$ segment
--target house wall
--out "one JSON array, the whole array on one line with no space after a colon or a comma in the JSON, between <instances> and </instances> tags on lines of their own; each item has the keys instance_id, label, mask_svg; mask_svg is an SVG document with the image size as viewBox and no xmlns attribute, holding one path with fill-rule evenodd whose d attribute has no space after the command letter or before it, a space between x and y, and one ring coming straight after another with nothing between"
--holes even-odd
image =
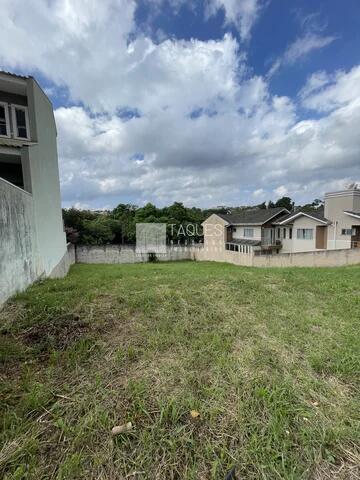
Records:
<instances>
[{"instance_id":1,"label":"house wall","mask_svg":"<svg viewBox=\"0 0 360 480\"><path fill-rule=\"evenodd\" d=\"M305 216L303 216L294 220L293 225L293 229L292 240L286 242L286 247L284 248L284 252L288 251L293 252L297 252L316 251L316 227L320 223ZM297 239L297 229L302 229L305 228L313 229L313 240ZM285 250L290 247L290 250Z\"/></svg>"},{"instance_id":2,"label":"house wall","mask_svg":"<svg viewBox=\"0 0 360 480\"><path fill-rule=\"evenodd\" d=\"M202 225L204 234L204 251L206 251L206 258L210 260L216 260L220 254L221 255L225 252L226 232L226 228L227 222L217 215L213 213L209 218L204 221Z\"/></svg>"},{"instance_id":3,"label":"house wall","mask_svg":"<svg viewBox=\"0 0 360 480\"><path fill-rule=\"evenodd\" d=\"M294 233L296 236L296 231L293 226L289 227L290 226L282 226L280 227L281 231L281 238L282 246L281 253L283 253L292 252L294 247L293 240L294 242ZM284 238L283 231L284 227L286 230L286 238ZM290 232L290 228L292 228L292 239L289 238Z\"/></svg>"},{"instance_id":4,"label":"house wall","mask_svg":"<svg viewBox=\"0 0 360 480\"><path fill-rule=\"evenodd\" d=\"M340 192L328 193L325 195L324 210L324 216L332 222L328 229L327 249L336 249L351 248L351 236L346 236L341 234L342 229L349 229L354 225L360 225L360 221L343 213L346 210L360 212L360 190L348 190Z\"/></svg>"},{"instance_id":5,"label":"house wall","mask_svg":"<svg viewBox=\"0 0 360 480\"><path fill-rule=\"evenodd\" d=\"M36 132L38 144L28 147L24 147L24 157L28 156L27 164L31 181L34 209L34 217L38 246L41 253L44 271L48 276L62 259L67 251L66 242L66 237L64 232L62 216L56 140L56 127L51 103L34 80L29 80L28 95L29 111L33 112L36 125Z\"/></svg>"},{"instance_id":6,"label":"house wall","mask_svg":"<svg viewBox=\"0 0 360 480\"><path fill-rule=\"evenodd\" d=\"M245 226L237 226L235 225L236 230L233 234L233 238L236 239L246 239L257 240L261 240L261 226L251 226L253 225ZM244 228L252 228L254 231L254 236L252 237L245 237L244 234Z\"/></svg>"}]
</instances>

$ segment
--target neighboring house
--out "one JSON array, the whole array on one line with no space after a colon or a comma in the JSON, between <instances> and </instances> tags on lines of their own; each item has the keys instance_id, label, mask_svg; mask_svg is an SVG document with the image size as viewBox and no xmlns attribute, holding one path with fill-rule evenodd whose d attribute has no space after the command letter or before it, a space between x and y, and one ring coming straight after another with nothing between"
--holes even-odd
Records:
<instances>
[{"instance_id":1,"label":"neighboring house","mask_svg":"<svg viewBox=\"0 0 360 480\"><path fill-rule=\"evenodd\" d=\"M40 276L54 276L63 274L61 264L67 252L66 239L63 228L60 194L55 121L51 102L33 78L0 72L0 304L10 295L25 288Z\"/></svg>"},{"instance_id":2,"label":"neighboring house","mask_svg":"<svg viewBox=\"0 0 360 480\"><path fill-rule=\"evenodd\" d=\"M360 247L360 190L355 187L338 192L333 192L325 194L324 208L309 212L303 211L290 212L284 208L260 209L249 209L237 214L213 214L203 223L204 231L204 245L207 250L211 250L218 253L224 250L238 251L242 253L258 255L315 251L333 249L344 249Z\"/></svg>"}]
</instances>

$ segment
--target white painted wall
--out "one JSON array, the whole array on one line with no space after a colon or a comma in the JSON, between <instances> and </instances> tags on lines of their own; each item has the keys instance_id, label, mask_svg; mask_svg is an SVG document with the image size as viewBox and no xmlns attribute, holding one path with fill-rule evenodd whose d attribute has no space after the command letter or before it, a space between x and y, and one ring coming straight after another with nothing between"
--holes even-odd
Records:
<instances>
[{"instance_id":1,"label":"white painted wall","mask_svg":"<svg viewBox=\"0 0 360 480\"><path fill-rule=\"evenodd\" d=\"M236 239L261 240L261 226L250 226L252 225L246 226L241 226L235 225L233 226L237 229L236 230L233 234L233 238ZM253 229L254 236L253 237L249 237L244 235L244 229L248 229L249 228Z\"/></svg>"},{"instance_id":2,"label":"white painted wall","mask_svg":"<svg viewBox=\"0 0 360 480\"><path fill-rule=\"evenodd\" d=\"M319 223L307 217L299 217L294 221L293 226L293 252L299 252L316 251L316 227ZM297 239L297 229L309 228L313 230L313 240Z\"/></svg>"},{"instance_id":3,"label":"white painted wall","mask_svg":"<svg viewBox=\"0 0 360 480\"><path fill-rule=\"evenodd\" d=\"M296 235L296 232L292 226L282 226L280 227L281 231L281 236L282 248L279 252L284 253L292 252L294 247L293 241L294 239L294 232ZM292 237L290 240L290 231L292 228ZM286 235L284 238L284 227L286 231Z\"/></svg>"},{"instance_id":4,"label":"white painted wall","mask_svg":"<svg viewBox=\"0 0 360 480\"><path fill-rule=\"evenodd\" d=\"M360 220L354 218L344 214L344 210L356 211L360 211L360 190L345 190L345 191L329 193L325 194L324 211L324 216L332 222L332 224L328 229L328 234L327 249L342 249L351 247L351 236L347 235L342 235L342 229L349 229L355 225L360 225Z\"/></svg>"},{"instance_id":5,"label":"white painted wall","mask_svg":"<svg viewBox=\"0 0 360 480\"><path fill-rule=\"evenodd\" d=\"M36 125L36 132L38 144L28 147L28 160L31 180L34 209L34 216L38 245L41 253L44 270L46 275L50 274L66 253L66 238L63 227L58 166L56 136L56 126L51 103L35 81L30 79L28 87L28 98L29 108L34 114Z\"/></svg>"}]
</instances>

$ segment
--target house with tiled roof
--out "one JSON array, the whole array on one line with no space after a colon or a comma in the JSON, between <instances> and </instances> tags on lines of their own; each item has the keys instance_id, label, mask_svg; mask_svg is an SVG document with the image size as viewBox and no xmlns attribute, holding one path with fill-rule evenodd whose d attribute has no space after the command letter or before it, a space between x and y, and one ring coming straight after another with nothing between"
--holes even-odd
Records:
<instances>
[{"instance_id":1,"label":"house with tiled roof","mask_svg":"<svg viewBox=\"0 0 360 480\"><path fill-rule=\"evenodd\" d=\"M284 208L256 209L250 209L234 214L213 214L203 223L204 231L204 245L206 249L220 254L224 250L256 255L273 255L283 253L291 253L354 248L360 248L360 190L354 185L350 189L325 194L324 207L312 211L300 210L291 212Z\"/></svg>"}]
</instances>

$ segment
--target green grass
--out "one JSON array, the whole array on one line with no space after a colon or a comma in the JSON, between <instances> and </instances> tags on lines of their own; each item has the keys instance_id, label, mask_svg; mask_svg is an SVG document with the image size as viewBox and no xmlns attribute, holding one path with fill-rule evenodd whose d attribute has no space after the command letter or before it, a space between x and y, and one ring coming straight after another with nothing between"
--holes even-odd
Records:
<instances>
[{"instance_id":1,"label":"green grass","mask_svg":"<svg viewBox=\"0 0 360 480\"><path fill-rule=\"evenodd\" d=\"M132 265L75 265L66 279L41 281L10 301L0 313L1 427L0 476L5 479L182 479L222 479L234 464L239 479L360 479L360 413L359 390L360 356L360 267L325 269L252 269L212 263L179 262L175 263ZM129 421L133 423L133 431L112 437L111 428ZM197 410L201 416L192 419L190 410Z\"/></svg>"}]
</instances>

